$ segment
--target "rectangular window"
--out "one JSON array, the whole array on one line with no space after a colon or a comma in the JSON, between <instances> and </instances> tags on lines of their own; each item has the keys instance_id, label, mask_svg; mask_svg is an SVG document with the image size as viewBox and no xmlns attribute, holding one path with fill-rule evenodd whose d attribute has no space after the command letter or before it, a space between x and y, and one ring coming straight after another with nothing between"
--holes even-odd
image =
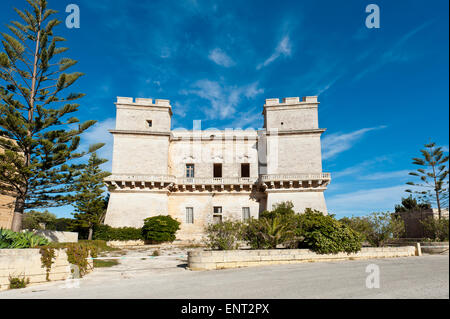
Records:
<instances>
[{"instance_id":1,"label":"rectangular window","mask_svg":"<svg viewBox=\"0 0 450 319\"><path fill-rule=\"evenodd\" d=\"M245 221L250 219L250 208L248 207L243 207L242 210L242 217L243 221Z\"/></svg>"},{"instance_id":2,"label":"rectangular window","mask_svg":"<svg viewBox=\"0 0 450 319\"><path fill-rule=\"evenodd\" d=\"M222 221L222 207L214 207L213 214L213 222L214 224L221 223Z\"/></svg>"},{"instance_id":3,"label":"rectangular window","mask_svg":"<svg viewBox=\"0 0 450 319\"><path fill-rule=\"evenodd\" d=\"M241 177L245 178L249 178L250 176L250 164L246 163L242 163L241 166Z\"/></svg>"},{"instance_id":4,"label":"rectangular window","mask_svg":"<svg viewBox=\"0 0 450 319\"><path fill-rule=\"evenodd\" d=\"M152 127L152 120L147 120L148 127Z\"/></svg>"},{"instance_id":5,"label":"rectangular window","mask_svg":"<svg viewBox=\"0 0 450 319\"><path fill-rule=\"evenodd\" d=\"M194 222L194 216L193 207L186 207L186 223L191 224L195 223Z\"/></svg>"},{"instance_id":6,"label":"rectangular window","mask_svg":"<svg viewBox=\"0 0 450 319\"><path fill-rule=\"evenodd\" d=\"M194 178L194 164L186 164L186 177L189 178Z\"/></svg>"},{"instance_id":7,"label":"rectangular window","mask_svg":"<svg viewBox=\"0 0 450 319\"><path fill-rule=\"evenodd\" d=\"M214 176L212 177L217 178L222 178L222 164L214 164L213 171Z\"/></svg>"},{"instance_id":8,"label":"rectangular window","mask_svg":"<svg viewBox=\"0 0 450 319\"><path fill-rule=\"evenodd\" d=\"M213 224L218 224L222 222L222 216L220 215L215 215L217 216L213 216Z\"/></svg>"}]
</instances>

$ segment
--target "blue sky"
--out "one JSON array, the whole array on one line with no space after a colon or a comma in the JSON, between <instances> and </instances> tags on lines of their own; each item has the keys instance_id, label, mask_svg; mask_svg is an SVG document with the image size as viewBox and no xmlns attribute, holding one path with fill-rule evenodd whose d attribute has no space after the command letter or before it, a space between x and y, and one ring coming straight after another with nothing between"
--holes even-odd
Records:
<instances>
[{"instance_id":1,"label":"blue sky","mask_svg":"<svg viewBox=\"0 0 450 319\"><path fill-rule=\"evenodd\" d=\"M76 70L87 74L78 82L76 90L86 93L78 115L81 120L94 119L100 121L83 138L84 145L104 140L108 144L100 154L111 159L112 140L107 130L114 125L115 109L114 102L117 96L142 97L170 99L174 110L173 127L192 128L192 120L202 120L202 128L262 128L262 107L266 98L319 95L319 126L328 129L322 138L324 172L332 172L332 182L325 194L329 211L339 217L365 214L375 211L389 211L404 195L408 174L414 167L410 162L424 144L432 140L448 149L449 83L448 1L372 1L209 1L191 0L161 1L99 0L49 1L49 6L58 10L60 19L66 20L65 7L72 2L80 6L81 14L81 29L68 29L61 25L58 31L68 40L69 56L79 61ZM11 7L23 8L27 2L20 0L3 0L0 13L1 31L7 30L4 25L17 17ZM365 28L366 6L375 2L381 9L381 26L378 30ZM70 208L52 209L59 216L70 216Z\"/></svg>"}]
</instances>

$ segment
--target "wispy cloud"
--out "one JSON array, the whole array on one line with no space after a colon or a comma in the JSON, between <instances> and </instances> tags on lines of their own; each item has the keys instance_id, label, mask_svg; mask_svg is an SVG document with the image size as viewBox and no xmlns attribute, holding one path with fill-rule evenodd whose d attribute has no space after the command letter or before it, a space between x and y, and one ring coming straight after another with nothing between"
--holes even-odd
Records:
<instances>
[{"instance_id":1,"label":"wispy cloud","mask_svg":"<svg viewBox=\"0 0 450 319\"><path fill-rule=\"evenodd\" d=\"M407 185L398 185L390 187L378 188L362 189L354 192L344 193L332 196L327 196L327 201L328 211L331 213L335 213L338 217L367 214L378 211L393 211L395 205L399 203L400 199L405 196L405 189L407 189Z\"/></svg>"},{"instance_id":2,"label":"wispy cloud","mask_svg":"<svg viewBox=\"0 0 450 319\"><path fill-rule=\"evenodd\" d=\"M404 46L412 37L432 23L432 20L426 22L415 28L401 37L396 43L387 50L381 54L379 60L376 62L371 64L365 68L359 73L354 77L354 82L359 80L369 73L376 71L385 65L391 63L405 62L409 62L413 57L409 51L404 50Z\"/></svg>"},{"instance_id":3,"label":"wispy cloud","mask_svg":"<svg viewBox=\"0 0 450 319\"><path fill-rule=\"evenodd\" d=\"M389 157L383 156L381 156L376 158L364 161L360 163L353 166L348 167L340 171L333 173L333 178L338 178L346 176L360 174L366 170L368 168L372 168L375 164L387 161Z\"/></svg>"},{"instance_id":4,"label":"wispy cloud","mask_svg":"<svg viewBox=\"0 0 450 319\"><path fill-rule=\"evenodd\" d=\"M236 64L223 50L219 48L215 48L215 49L210 51L208 58L215 63L222 66L226 67L230 67L235 65Z\"/></svg>"},{"instance_id":5,"label":"wispy cloud","mask_svg":"<svg viewBox=\"0 0 450 319\"><path fill-rule=\"evenodd\" d=\"M398 178L407 178L410 171L408 170L398 170L398 171L378 172L370 174L359 176L359 179L364 180L371 180L375 181L380 180L384 180Z\"/></svg>"},{"instance_id":6,"label":"wispy cloud","mask_svg":"<svg viewBox=\"0 0 450 319\"><path fill-rule=\"evenodd\" d=\"M257 69L262 69L260 68L265 67L273 62L277 59L282 56L286 57L291 55L292 46L288 34L281 39L272 55L268 58L262 63L257 66Z\"/></svg>"},{"instance_id":7,"label":"wispy cloud","mask_svg":"<svg viewBox=\"0 0 450 319\"><path fill-rule=\"evenodd\" d=\"M332 158L345 151L353 147L359 140L363 138L365 134L371 131L382 129L387 127L383 125L376 127L368 128L364 128L359 130L348 133L336 133L330 134L324 137L322 141L323 157L324 160Z\"/></svg>"},{"instance_id":8,"label":"wispy cloud","mask_svg":"<svg viewBox=\"0 0 450 319\"><path fill-rule=\"evenodd\" d=\"M180 93L185 95L190 94L196 95L210 102L210 107L202 107L205 114L211 119L224 119L231 118L236 110L237 105L241 102L242 98L250 99L264 92L264 90L258 86L258 82L255 82L248 85L238 87L233 86L222 85L218 82L205 79L198 81L193 84L193 89L187 90L182 90Z\"/></svg>"},{"instance_id":9,"label":"wispy cloud","mask_svg":"<svg viewBox=\"0 0 450 319\"><path fill-rule=\"evenodd\" d=\"M253 129L259 129L261 126L263 122L263 118L259 108L256 108L256 107L244 112L237 114L236 119L231 123L230 128L237 129L239 128L244 129L250 128Z\"/></svg>"}]
</instances>

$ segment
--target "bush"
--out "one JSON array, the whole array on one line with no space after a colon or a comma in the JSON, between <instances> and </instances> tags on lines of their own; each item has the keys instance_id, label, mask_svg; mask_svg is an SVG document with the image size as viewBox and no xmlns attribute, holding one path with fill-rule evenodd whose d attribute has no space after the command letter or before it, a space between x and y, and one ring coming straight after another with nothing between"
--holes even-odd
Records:
<instances>
[{"instance_id":1,"label":"bush","mask_svg":"<svg viewBox=\"0 0 450 319\"><path fill-rule=\"evenodd\" d=\"M53 230L60 231L74 231L74 224L75 220L70 218L57 218L50 226ZM51 229L49 228L47 227L47 229Z\"/></svg>"},{"instance_id":2,"label":"bush","mask_svg":"<svg viewBox=\"0 0 450 319\"><path fill-rule=\"evenodd\" d=\"M114 228L108 225L97 225L94 229L93 239L103 240L107 241L116 240L121 240L125 241L130 240L142 240L144 239L141 228L126 227Z\"/></svg>"},{"instance_id":3,"label":"bush","mask_svg":"<svg viewBox=\"0 0 450 319\"><path fill-rule=\"evenodd\" d=\"M435 219L434 217L430 217L420 222L421 222L424 228L425 232L425 234L427 237L437 241L448 241L449 239L449 219L447 218Z\"/></svg>"},{"instance_id":4,"label":"bush","mask_svg":"<svg viewBox=\"0 0 450 319\"><path fill-rule=\"evenodd\" d=\"M378 213L373 213L368 216L360 217L352 217L351 227L356 227L354 230L360 231L364 239L368 241L373 246L380 247L384 246L390 240L400 238L405 230L404 223L400 216L396 216L387 212L385 213L382 212Z\"/></svg>"},{"instance_id":5,"label":"bush","mask_svg":"<svg viewBox=\"0 0 450 319\"><path fill-rule=\"evenodd\" d=\"M298 216L293 209L294 205L290 201L279 203L274 205L272 211L265 211L260 214L260 220L250 220L244 232L244 238L253 249L268 249L275 248L279 245L292 248L296 246L298 237L297 234Z\"/></svg>"},{"instance_id":6,"label":"bush","mask_svg":"<svg viewBox=\"0 0 450 319\"><path fill-rule=\"evenodd\" d=\"M22 227L23 229L32 230L39 230L44 229L54 230L54 224L57 219L55 215L47 211L41 212L35 211L31 211L23 214Z\"/></svg>"},{"instance_id":7,"label":"bush","mask_svg":"<svg viewBox=\"0 0 450 319\"><path fill-rule=\"evenodd\" d=\"M18 289L25 288L30 282L29 278L21 277L23 278L17 277L13 277L9 276L9 289Z\"/></svg>"},{"instance_id":8,"label":"bush","mask_svg":"<svg viewBox=\"0 0 450 319\"><path fill-rule=\"evenodd\" d=\"M366 217L356 217L352 216L351 218L345 217L339 220L342 223L348 226L352 229L357 232L361 235L363 241L368 241L367 236L371 231L372 226Z\"/></svg>"},{"instance_id":9,"label":"bush","mask_svg":"<svg viewBox=\"0 0 450 319\"><path fill-rule=\"evenodd\" d=\"M258 220L254 219L250 220L245 229L243 238L245 239L252 249L275 249L279 244L290 245L296 239L295 232L295 224L292 222L295 218L284 218L275 214L267 215L265 216L275 216L273 217L264 217Z\"/></svg>"},{"instance_id":10,"label":"bush","mask_svg":"<svg viewBox=\"0 0 450 319\"><path fill-rule=\"evenodd\" d=\"M300 248L308 248L317 253L322 254L336 254L340 252L355 253L361 249L362 243L362 239L359 233L356 232L346 225L338 221L332 216L325 216L320 212L307 209L304 214L300 215L299 220L299 228L298 233L302 238L299 244Z\"/></svg>"},{"instance_id":11,"label":"bush","mask_svg":"<svg viewBox=\"0 0 450 319\"><path fill-rule=\"evenodd\" d=\"M152 243L173 242L176 239L175 234L178 229L181 223L169 216L163 215L158 215L160 216L151 217L144 220L144 225L142 228L142 232L144 239L149 241Z\"/></svg>"},{"instance_id":12,"label":"bush","mask_svg":"<svg viewBox=\"0 0 450 319\"><path fill-rule=\"evenodd\" d=\"M113 251L118 249L109 247L104 240L80 240L76 243L59 243L53 242L49 244L47 248L54 249L66 249L67 254L69 263L77 266L79 270L79 274L82 278L89 270L89 262L88 258L91 257L96 258L101 252L108 251Z\"/></svg>"},{"instance_id":13,"label":"bush","mask_svg":"<svg viewBox=\"0 0 450 319\"><path fill-rule=\"evenodd\" d=\"M289 218L295 215L295 211L293 209L294 206L292 202L288 201L286 202L278 203L273 206L273 210L271 211L264 211L260 214L260 218L267 218L272 219L276 217L285 218Z\"/></svg>"},{"instance_id":14,"label":"bush","mask_svg":"<svg viewBox=\"0 0 450 319\"><path fill-rule=\"evenodd\" d=\"M206 236L205 241L206 246L212 249L223 250L231 250L239 248L239 242L242 238L243 224L238 221L232 221L228 220L220 223L214 224L209 224L205 229Z\"/></svg>"},{"instance_id":15,"label":"bush","mask_svg":"<svg viewBox=\"0 0 450 319\"><path fill-rule=\"evenodd\" d=\"M10 230L0 229L0 249L14 249L31 248L48 245L49 241L45 238L28 231L24 232L14 232Z\"/></svg>"}]
</instances>

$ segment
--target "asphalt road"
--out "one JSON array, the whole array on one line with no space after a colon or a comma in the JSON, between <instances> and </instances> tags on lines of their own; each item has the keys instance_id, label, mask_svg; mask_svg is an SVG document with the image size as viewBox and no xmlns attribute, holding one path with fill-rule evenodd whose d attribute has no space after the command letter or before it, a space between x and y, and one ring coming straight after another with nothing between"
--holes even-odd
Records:
<instances>
[{"instance_id":1,"label":"asphalt road","mask_svg":"<svg viewBox=\"0 0 450 319\"><path fill-rule=\"evenodd\" d=\"M127 269L117 266L106 269L97 269L92 273L81 279L79 288L64 288L62 282L57 282L32 286L23 289L0 292L0 299L7 298L162 298L197 298L201 299L218 298L235 298L239 299L254 298L401 298L449 298L449 255L426 255L419 257L308 263L196 272L184 269L180 260L174 260L172 264L163 267ZM380 287L370 289L366 287L366 267L370 264L379 265Z\"/></svg>"}]
</instances>

